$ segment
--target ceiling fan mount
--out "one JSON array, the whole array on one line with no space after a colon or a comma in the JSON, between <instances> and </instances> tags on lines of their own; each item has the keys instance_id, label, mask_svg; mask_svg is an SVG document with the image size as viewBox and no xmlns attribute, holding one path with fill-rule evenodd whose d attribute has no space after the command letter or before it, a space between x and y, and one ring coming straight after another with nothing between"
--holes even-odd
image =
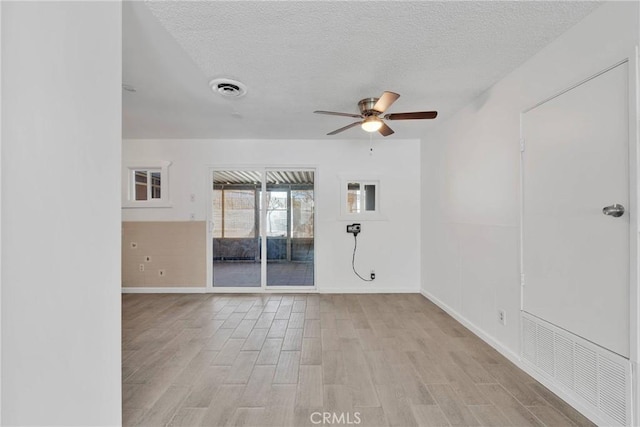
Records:
<instances>
[{"instance_id":1,"label":"ceiling fan mount","mask_svg":"<svg viewBox=\"0 0 640 427\"><path fill-rule=\"evenodd\" d=\"M379 99L380 98L366 98L359 101L358 105L361 115L365 116L365 117L373 115L378 115L382 113L382 112L377 111L373 108Z\"/></svg>"},{"instance_id":2,"label":"ceiling fan mount","mask_svg":"<svg viewBox=\"0 0 640 427\"><path fill-rule=\"evenodd\" d=\"M321 114L343 116L363 119L326 134L328 135L334 135L356 126L359 125L366 131L373 132L377 131L385 137L395 133L383 120L403 120L426 119L436 119L438 112L432 111L387 114L380 116L401 96L393 92L385 91L380 98L364 98L358 102L358 106L360 114L345 113L315 110L314 113Z\"/></svg>"}]
</instances>

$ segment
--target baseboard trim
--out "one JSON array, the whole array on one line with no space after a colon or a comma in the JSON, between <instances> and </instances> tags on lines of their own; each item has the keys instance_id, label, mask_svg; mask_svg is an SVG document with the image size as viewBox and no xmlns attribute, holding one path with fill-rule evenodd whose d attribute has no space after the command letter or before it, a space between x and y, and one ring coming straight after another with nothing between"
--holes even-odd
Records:
<instances>
[{"instance_id":1,"label":"baseboard trim","mask_svg":"<svg viewBox=\"0 0 640 427\"><path fill-rule=\"evenodd\" d=\"M347 288L333 288L319 289L319 293L324 294L376 294L383 293L396 294L400 294L411 293L416 294L420 292L418 289L412 288L359 288L349 287Z\"/></svg>"},{"instance_id":2,"label":"baseboard trim","mask_svg":"<svg viewBox=\"0 0 640 427\"><path fill-rule=\"evenodd\" d=\"M431 301L438 306L484 341L512 362L520 367L521 360L519 356L511 350L500 343L492 336L476 326L471 322L452 308L427 291L421 289L420 292L423 296Z\"/></svg>"},{"instance_id":3,"label":"baseboard trim","mask_svg":"<svg viewBox=\"0 0 640 427\"><path fill-rule=\"evenodd\" d=\"M315 288L309 289L303 289L299 288L295 289L280 288L263 290L262 288L244 287L224 287L220 288L185 286L186 287L174 286L168 287L122 287L121 291L123 294L128 293L209 293L224 294L263 293L306 293L329 294L372 294L387 293L391 294L412 293L420 293L418 289L410 288L356 288L352 287L346 288L339 288L319 289Z\"/></svg>"},{"instance_id":4,"label":"baseboard trim","mask_svg":"<svg viewBox=\"0 0 640 427\"><path fill-rule=\"evenodd\" d=\"M561 388L541 374L518 355L498 342L495 338L476 326L471 322L452 308L433 295L421 288L420 293L425 297L442 309L468 329L525 372L543 385L556 395L597 425L606 425L606 422L594 412L568 394Z\"/></svg>"},{"instance_id":5,"label":"baseboard trim","mask_svg":"<svg viewBox=\"0 0 640 427\"><path fill-rule=\"evenodd\" d=\"M130 294L137 293L141 294L143 293L147 294L158 293L206 293L207 289L204 287L179 287L173 286L171 287L122 287L121 291L123 294L132 293Z\"/></svg>"},{"instance_id":6,"label":"baseboard trim","mask_svg":"<svg viewBox=\"0 0 640 427\"><path fill-rule=\"evenodd\" d=\"M265 289L258 287L221 287L217 288L208 288L207 293L220 294L285 294L289 293L296 294L316 294L319 292L314 288L306 289L302 288L290 289L286 288L272 289L271 288Z\"/></svg>"}]
</instances>

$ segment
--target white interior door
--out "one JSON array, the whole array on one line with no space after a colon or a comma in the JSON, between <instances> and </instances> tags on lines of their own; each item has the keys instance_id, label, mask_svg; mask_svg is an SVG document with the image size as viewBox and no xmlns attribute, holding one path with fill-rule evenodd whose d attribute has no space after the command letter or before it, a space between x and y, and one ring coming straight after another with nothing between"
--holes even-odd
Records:
<instances>
[{"instance_id":1,"label":"white interior door","mask_svg":"<svg viewBox=\"0 0 640 427\"><path fill-rule=\"evenodd\" d=\"M536 107L523 114L523 135L525 142L523 157L523 271L525 277L523 309L532 314L625 357L629 357L629 177L628 64L623 63ZM626 211L620 218L603 214L603 208L615 204L623 205Z\"/></svg>"}]
</instances>

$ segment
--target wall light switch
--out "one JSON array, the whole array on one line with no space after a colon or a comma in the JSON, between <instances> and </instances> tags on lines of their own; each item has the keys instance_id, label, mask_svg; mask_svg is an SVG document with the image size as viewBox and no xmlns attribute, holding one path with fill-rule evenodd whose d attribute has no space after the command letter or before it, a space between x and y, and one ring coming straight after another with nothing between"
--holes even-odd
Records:
<instances>
[{"instance_id":1,"label":"wall light switch","mask_svg":"<svg viewBox=\"0 0 640 427\"><path fill-rule=\"evenodd\" d=\"M159 271L158 269L158 274L160 277L164 277L165 275L166 274L164 269L160 269Z\"/></svg>"},{"instance_id":2,"label":"wall light switch","mask_svg":"<svg viewBox=\"0 0 640 427\"><path fill-rule=\"evenodd\" d=\"M151 256L146 256L145 258L145 262L151 262Z\"/></svg>"},{"instance_id":3,"label":"wall light switch","mask_svg":"<svg viewBox=\"0 0 640 427\"><path fill-rule=\"evenodd\" d=\"M196 194L192 193L190 195L190 200L191 202L195 202L195 195Z\"/></svg>"},{"instance_id":4,"label":"wall light switch","mask_svg":"<svg viewBox=\"0 0 640 427\"><path fill-rule=\"evenodd\" d=\"M190 219L191 221L195 221L195 213L190 213Z\"/></svg>"},{"instance_id":5,"label":"wall light switch","mask_svg":"<svg viewBox=\"0 0 640 427\"><path fill-rule=\"evenodd\" d=\"M136 242L131 242L130 245L131 249L137 249L138 246Z\"/></svg>"}]
</instances>

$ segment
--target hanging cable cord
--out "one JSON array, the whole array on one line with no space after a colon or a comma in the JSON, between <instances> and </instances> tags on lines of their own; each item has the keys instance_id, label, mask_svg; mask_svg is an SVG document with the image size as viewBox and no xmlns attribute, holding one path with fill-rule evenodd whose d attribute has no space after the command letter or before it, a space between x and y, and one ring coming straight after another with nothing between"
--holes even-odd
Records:
<instances>
[{"instance_id":1,"label":"hanging cable cord","mask_svg":"<svg viewBox=\"0 0 640 427\"><path fill-rule=\"evenodd\" d=\"M355 265L355 261L357 246L357 234L354 234L354 247L352 259L352 266L353 270L357 277L358 277L362 280L367 282L371 282L374 280L372 279L367 279L362 277L356 270Z\"/></svg>"}]
</instances>

